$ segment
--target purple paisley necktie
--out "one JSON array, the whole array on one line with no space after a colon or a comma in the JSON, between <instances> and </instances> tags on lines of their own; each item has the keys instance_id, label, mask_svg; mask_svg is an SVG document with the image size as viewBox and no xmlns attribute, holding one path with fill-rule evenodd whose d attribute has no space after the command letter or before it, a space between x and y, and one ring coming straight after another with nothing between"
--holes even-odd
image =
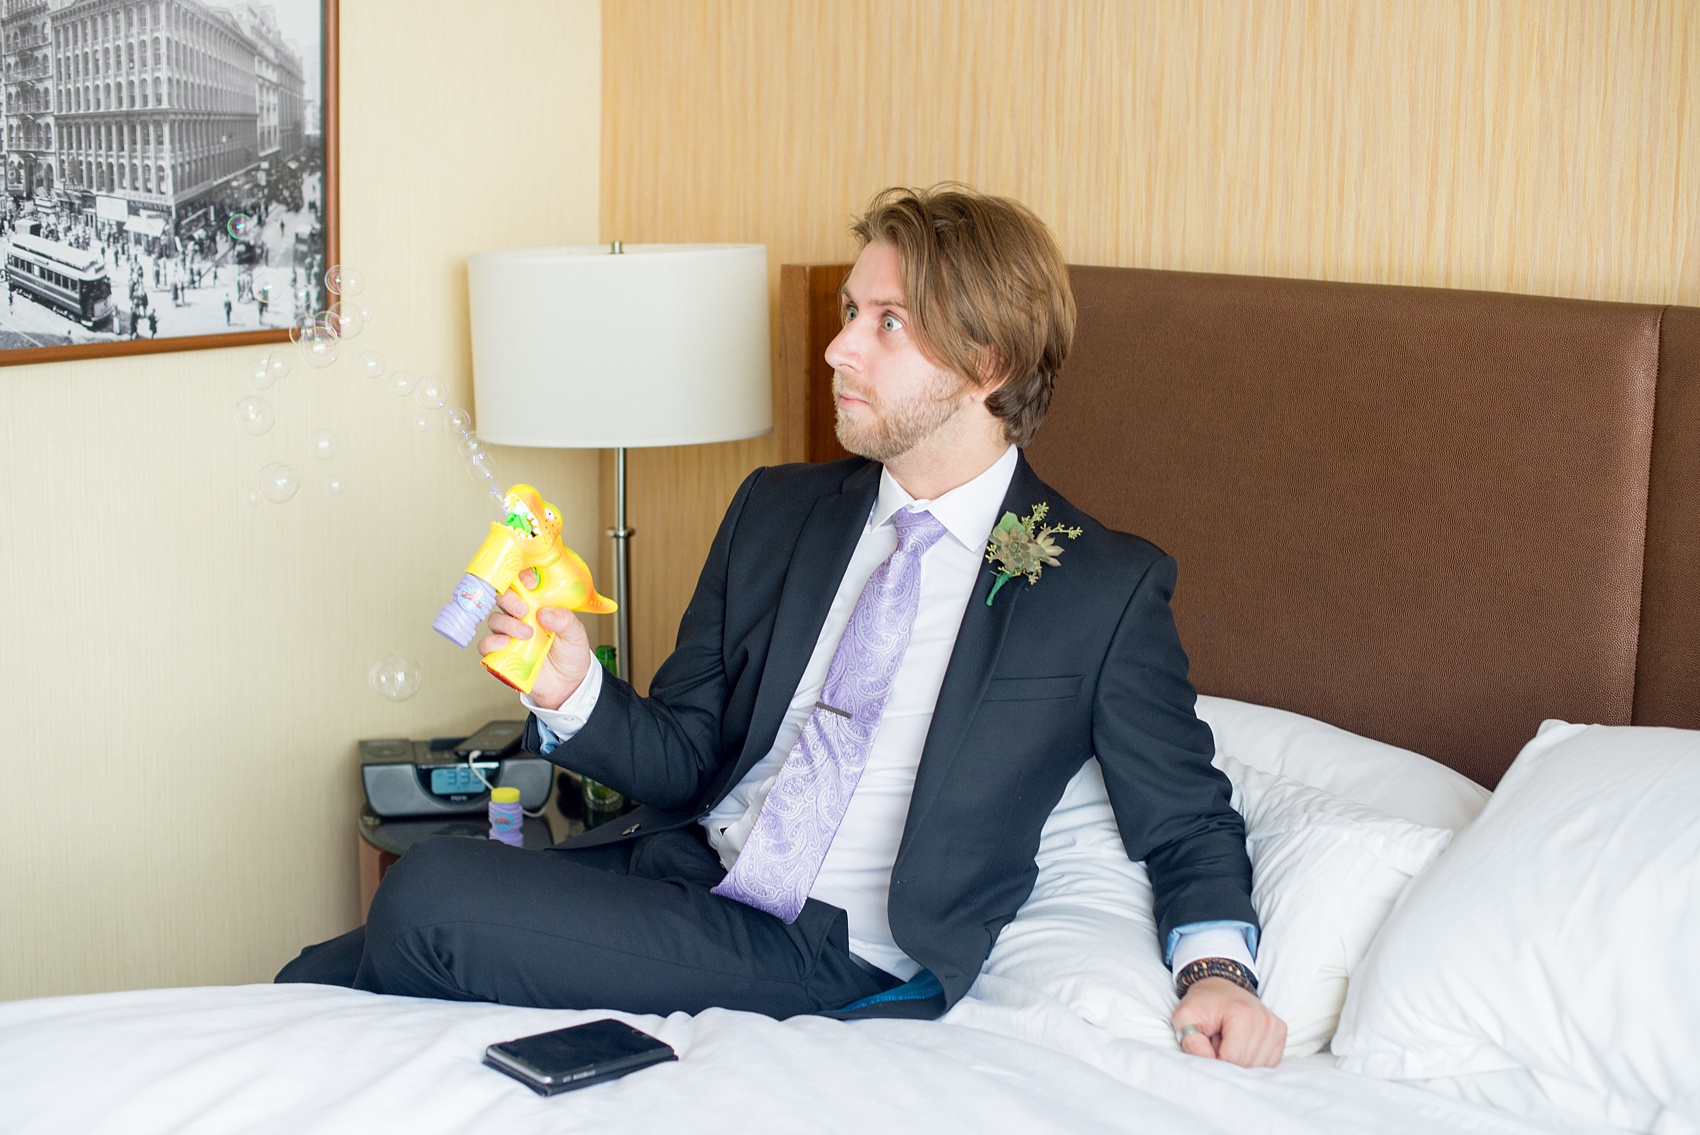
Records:
<instances>
[{"instance_id":1,"label":"purple paisley necktie","mask_svg":"<svg viewBox=\"0 0 1700 1135\"><path fill-rule=\"evenodd\" d=\"M864 769L896 675L907 648L919 603L922 558L947 529L928 512L898 511L891 518L899 536L896 551L873 572L857 601L833 658L819 700L786 759L734 866L712 893L747 904L791 923L801 911Z\"/></svg>"}]
</instances>

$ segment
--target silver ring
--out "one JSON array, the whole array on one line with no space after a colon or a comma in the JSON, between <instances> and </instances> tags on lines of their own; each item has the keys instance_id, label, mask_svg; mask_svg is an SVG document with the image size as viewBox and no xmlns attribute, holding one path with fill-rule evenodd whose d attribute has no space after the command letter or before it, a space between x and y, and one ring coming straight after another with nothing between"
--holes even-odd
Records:
<instances>
[{"instance_id":1,"label":"silver ring","mask_svg":"<svg viewBox=\"0 0 1700 1135\"><path fill-rule=\"evenodd\" d=\"M1187 1024L1174 1033L1177 1044L1184 1044L1185 1039L1190 1035L1201 1034L1205 1031L1201 1027L1195 1024Z\"/></svg>"}]
</instances>

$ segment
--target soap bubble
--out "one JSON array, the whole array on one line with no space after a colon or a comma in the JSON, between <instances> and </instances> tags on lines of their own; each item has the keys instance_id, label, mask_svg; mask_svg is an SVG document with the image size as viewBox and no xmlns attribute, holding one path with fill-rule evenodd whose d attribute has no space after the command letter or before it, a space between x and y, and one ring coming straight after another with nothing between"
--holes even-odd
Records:
<instances>
[{"instance_id":1,"label":"soap bubble","mask_svg":"<svg viewBox=\"0 0 1700 1135\"><path fill-rule=\"evenodd\" d=\"M361 353L359 359L363 373L370 378L377 378L382 376L385 372L384 360L380 352L368 350Z\"/></svg>"},{"instance_id":2,"label":"soap bubble","mask_svg":"<svg viewBox=\"0 0 1700 1135\"><path fill-rule=\"evenodd\" d=\"M314 289L309 285L299 285L294 288L293 295L294 304L296 312L302 315L310 314L314 307Z\"/></svg>"},{"instance_id":3,"label":"soap bubble","mask_svg":"<svg viewBox=\"0 0 1700 1135\"><path fill-rule=\"evenodd\" d=\"M293 319L289 327L291 341L299 345L303 338L310 335L325 333L323 328L318 323L315 315L308 309L302 308L298 316Z\"/></svg>"},{"instance_id":4,"label":"soap bubble","mask_svg":"<svg viewBox=\"0 0 1700 1135\"><path fill-rule=\"evenodd\" d=\"M227 222L227 230L232 239L245 239L255 232L257 225L255 218L246 214L236 213L230 216Z\"/></svg>"},{"instance_id":5,"label":"soap bubble","mask_svg":"<svg viewBox=\"0 0 1700 1135\"><path fill-rule=\"evenodd\" d=\"M418 379L410 373L405 371L397 371L390 374L389 385L391 390L399 397L405 397L412 393L417 383Z\"/></svg>"},{"instance_id":6,"label":"soap bubble","mask_svg":"<svg viewBox=\"0 0 1700 1135\"><path fill-rule=\"evenodd\" d=\"M298 345L300 352L314 368L322 369L331 366L338 360L337 340L331 335L318 329L303 334Z\"/></svg>"},{"instance_id":7,"label":"soap bubble","mask_svg":"<svg viewBox=\"0 0 1700 1135\"><path fill-rule=\"evenodd\" d=\"M249 377L251 385L257 389L266 389L290 373L291 363L287 353L279 350L266 350L259 353L252 361Z\"/></svg>"},{"instance_id":8,"label":"soap bubble","mask_svg":"<svg viewBox=\"0 0 1700 1135\"><path fill-rule=\"evenodd\" d=\"M435 376L426 376L421 379L415 392L416 400L427 410L441 409L446 403L447 388L443 381Z\"/></svg>"},{"instance_id":9,"label":"soap bubble","mask_svg":"<svg viewBox=\"0 0 1700 1135\"><path fill-rule=\"evenodd\" d=\"M445 411L445 423L448 430L454 433L470 433L472 424L472 416L466 411L459 408L451 408Z\"/></svg>"},{"instance_id":10,"label":"soap bubble","mask_svg":"<svg viewBox=\"0 0 1700 1135\"><path fill-rule=\"evenodd\" d=\"M256 436L268 433L276 422L272 409L267 401L257 396L248 396L239 401L236 407L237 420L245 432Z\"/></svg>"},{"instance_id":11,"label":"soap bubble","mask_svg":"<svg viewBox=\"0 0 1700 1135\"><path fill-rule=\"evenodd\" d=\"M374 314L371 308L363 304L355 304L352 309L362 324L371 322L374 318Z\"/></svg>"},{"instance_id":12,"label":"soap bubble","mask_svg":"<svg viewBox=\"0 0 1700 1135\"><path fill-rule=\"evenodd\" d=\"M340 450L332 434L326 428L313 431L309 436L308 441L309 449L313 455L321 460L328 460L336 455Z\"/></svg>"},{"instance_id":13,"label":"soap bubble","mask_svg":"<svg viewBox=\"0 0 1700 1135\"><path fill-rule=\"evenodd\" d=\"M333 304L317 316L316 321L322 329L337 338L351 338L357 336L364 326L355 315L347 311L339 304Z\"/></svg>"},{"instance_id":14,"label":"soap bubble","mask_svg":"<svg viewBox=\"0 0 1700 1135\"><path fill-rule=\"evenodd\" d=\"M349 296L358 296L364 289L364 276L357 270L340 265L334 265L327 269L324 279L326 289L335 294Z\"/></svg>"},{"instance_id":15,"label":"soap bubble","mask_svg":"<svg viewBox=\"0 0 1700 1135\"><path fill-rule=\"evenodd\" d=\"M391 654L374 664L369 672L369 682L376 692L393 701L406 701L417 693L423 682L423 674L419 664L406 656Z\"/></svg>"},{"instance_id":16,"label":"soap bubble","mask_svg":"<svg viewBox=\"0 0 1700 1135\"><path fill-rule=\"evenodd\" d=\"M341 495L345 488L345 482L340 476L332 476L326 480L326 491L332 495Z\"/></svg>"},{"instance_id":17,"label":"soap bubble","mask_svg":"<svg viewBox=\"0 0 1700 1135\"><path fill-rule=\"evenodd\" d=\"M461 454L470 460L476 461L481 457L488 457L488 445L475 433L469 433L460 440L459 447Z\"/></svg>"},{"instance_id":18,"label":"soap bubble","mask_svg":"<svg viewBox=\"0 0 1700 1135\"><path fill-rule=\"evenodd\" d=\"M273 462L262 468L260 476L260 489L267 499L278 504L284 503L293 498L299 488L299 476L293 468L280 462Z\"/></svg>"},{"instance_id":19,"label":"soap bubble","mask_svg":"<svg viewBox=\"0 0 1700 1135\"><path fill-rule=\"evenodd\" d=\"M481 453L469 458L469 469L474 479L481 482L494 482L496 478L493 459L488 453Z\"/></svg>"},{"instance_id":20,"label":"soap bubble","mask_svg":"<svg viewBox=\"0 0 1700 1135\"><path fill-rule=\"evenodd\" d=\"M416 432L429 432L431 427L429 418L422 414L415 413L410 416L410 425Z\"/></svg>"},{"instance_id":21,"label":"soap bubble","mask_svg":"<svg viewBox=\"0 0 1700 1135\"><path fill-rule=\"evenodd\" d=\"M247 504L252 507L256 507L261 504L264 498L258 487L249 487L244 494L244 499Z\"/></svg>"}]
</instances>

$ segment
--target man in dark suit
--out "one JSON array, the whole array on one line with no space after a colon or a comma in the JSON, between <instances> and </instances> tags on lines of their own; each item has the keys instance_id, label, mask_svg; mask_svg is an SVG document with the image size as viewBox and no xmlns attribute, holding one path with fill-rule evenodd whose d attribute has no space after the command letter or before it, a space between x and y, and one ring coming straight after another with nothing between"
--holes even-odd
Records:
<instances>
[{"instance_id":1,"label":"man in dark suit","mask_svg":"<svg viewBox=\"0 0 1700 1135\"><path fill-rule=\"evenodd\" d=\"M305 952L279 980L341 980L366 989L423 996L664 1013L722 1006L785 1015L936 1017L967 992L998 935L1032 889L1040 829L1075 772L1096 755L1129 855L1148 863L1162 945L1183 995L1174 1022L1184 1049L1252 1065L1278 1061L1286 1029L1255 998L1255 936L1245 835L1202 723L1169 606L1176 565L1152 544L1099 526L1039 480L1018 451L1038 427L1072 335L1074 312L1062 259L1043 224L1016 202L948 188L882 193L854 229L865 245L843 290L844 328L830 347L840 438L858 459L756 470L736 492L668 657L645 698L598 668L580 622L566 609L539 613L557 638L531 696L527 747L646 803L641 809L545 853L522 852L491 841L436 840L413 849L385 877L365 929ZM480 650L526 635L524 600L508 592Z\"/></svg>"}]
</instances>

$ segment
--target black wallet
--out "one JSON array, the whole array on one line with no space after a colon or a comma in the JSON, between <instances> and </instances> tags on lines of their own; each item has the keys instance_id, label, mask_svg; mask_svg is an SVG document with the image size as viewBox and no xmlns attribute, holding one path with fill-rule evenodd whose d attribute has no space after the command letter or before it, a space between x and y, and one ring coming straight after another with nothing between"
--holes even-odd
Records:
<instances>
[{"instance_id":1,"label":"black wallet","mask_svg":"<svg viewBox=\"0 0 1700 1135\"><path fill-rule=\"evenodd\" d=\"M550 1095L610 1080L655 1063L678 1059L670 1045L615 1019L604 1019L491 1045L486 1050L483 1063L522 1082L539 1094Z\"/></svg>"}]
</instances>

